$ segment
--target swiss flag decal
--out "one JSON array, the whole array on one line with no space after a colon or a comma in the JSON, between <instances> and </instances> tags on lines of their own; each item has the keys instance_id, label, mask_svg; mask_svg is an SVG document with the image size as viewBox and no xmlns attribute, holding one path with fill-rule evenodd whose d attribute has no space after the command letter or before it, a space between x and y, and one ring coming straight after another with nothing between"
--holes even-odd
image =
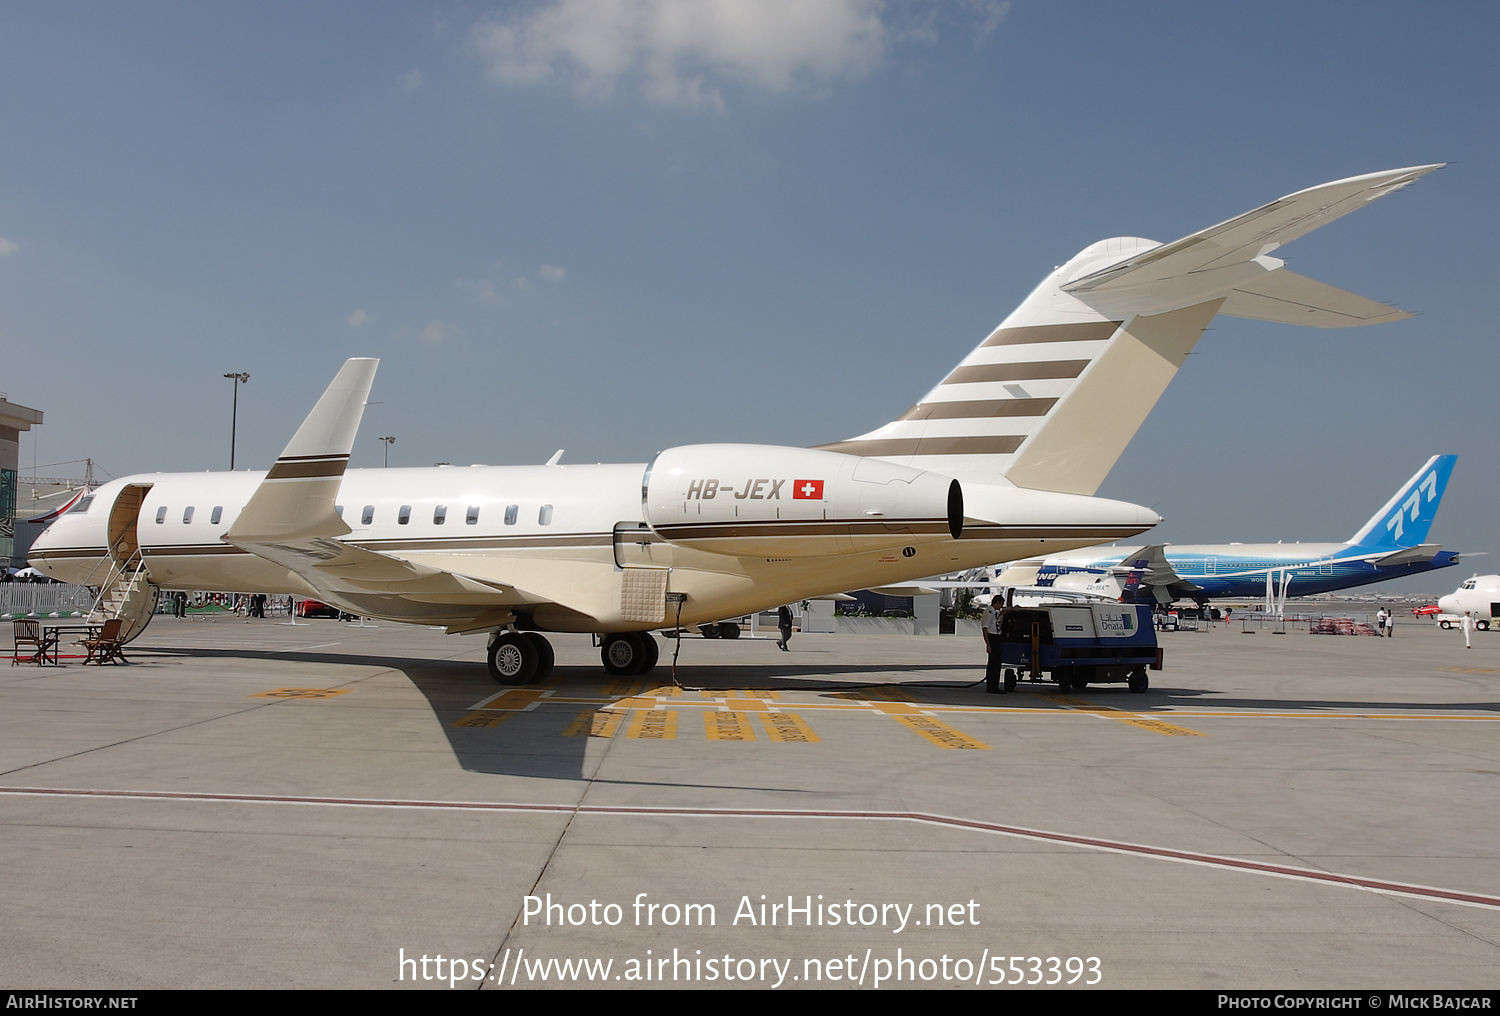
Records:
<instances>
[{"instance_id":1,"label":"swiss flag decal","mask_svg":"<svg viewBox=\"0 0 1500 1016\"><path fill-rule=\"evenodd\" d=\"M799 479L794 482L792 489L794 499L815 499L820 500L823 498L824 480L805 480Z\"/></svg>"}]
</instances>

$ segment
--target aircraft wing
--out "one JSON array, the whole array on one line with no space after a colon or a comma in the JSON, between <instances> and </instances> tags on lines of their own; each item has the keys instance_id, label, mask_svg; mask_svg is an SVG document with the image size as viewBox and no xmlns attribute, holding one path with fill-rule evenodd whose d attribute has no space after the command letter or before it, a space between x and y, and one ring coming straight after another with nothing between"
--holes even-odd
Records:
<instances>
[{"instance_id":1,"label":"aircraft wing","mask_svg":"<svg viewBox=\"0 0 1500 1016\"><path fill-rule=\"evenodd\" d=\"M1138 313L1157 314L1215 296L1225 296L1222 311L1233 315L1293 323L1329 326L1362 324L1401 319L1409 315L1388 306L1285 271L1284 262L1268 255L1280 246L1411 183L1441 164L1392 170L1340 180L1296 192L1227 221L1135 255L1119 263L1068 282L1060 288L1093 306L1129 305Z\"/></svg>"},{"instance_id":2,"label":"aircraft wing","mask_svg":"<svg viewBox=\"0 0 1500 1016\"><path fill-rule=\"evenodd\" d=\"M335 511L335 502L378 362L372 359L348 359L225 535L224 541L288 569L333 601L377 597L430 605L450 604L473 608L459 613L484 613L488 622L504 613L504 607L534 605L552 601L503 583L443 570L349 544L338 539L352 532Z\"/></svg>"},{"instance_id":3,"label":"aircraft wing","mask_svg":"<svg viewBox=\"0 0 1500 1016\"><path fill-rule=\"evenodd\" d=\"M1110 570L1141 571L1141 585L1153 587L1170 587L1191 592L1202 588L1182 578L1165 556L1166 543L1144 546L1128 556Z\"/></svg>"}]
</instances>

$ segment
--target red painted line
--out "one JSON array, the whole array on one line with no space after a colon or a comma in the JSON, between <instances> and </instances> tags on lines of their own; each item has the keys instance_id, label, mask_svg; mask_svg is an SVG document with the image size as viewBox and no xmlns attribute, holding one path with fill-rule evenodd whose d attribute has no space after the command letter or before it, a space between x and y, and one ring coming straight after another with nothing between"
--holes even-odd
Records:
<instances>
[{"instance_id":1,"label":"red painted line","mask_svg":"<svg viewBox=\"0 0 1500 1016\"><path fill-rule=\"evenodd\" d=\"M1225 869L1500 910L1500 897L1194 852L920 812L655 807L548 804L288 796L181 792L0 787L0 796L87 797L117 799L223 802L379 808L643 816L867 820L872 821L905 821L1182 862Z\"/></svg>"}]
</instances>

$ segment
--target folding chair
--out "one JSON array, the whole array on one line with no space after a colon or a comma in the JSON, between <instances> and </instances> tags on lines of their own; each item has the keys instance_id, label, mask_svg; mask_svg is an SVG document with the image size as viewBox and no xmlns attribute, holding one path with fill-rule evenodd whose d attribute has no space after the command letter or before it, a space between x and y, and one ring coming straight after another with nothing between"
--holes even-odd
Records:
<instances>
[{"instance_id":1,"label":"folding chair","mask_svg":"<svg viewBox=\"0 0 1500 1016\"><path fill-rule=\"evenodd\" d=\"M45 664L47 660L47 652L56 645L56 641L47 637L38 620L18 620L13 621L14 645L12 664L25 663ZM29 655L22 657L22 651L24 646Z\"/></svg>"},{"instance_id":2,"label":"folding chair","mask_svg":"<svg viewBox=\"0 0 1500 1016\"><path fill-rule=\"evenodd\" d=\"M130 662L123 656L123 646L125 641L122 635L123 619L115 618L105 621L99 636L80 640L88 653L85 664L92 663L102 664L108 662Z\"/></svg>"}]
</instances>

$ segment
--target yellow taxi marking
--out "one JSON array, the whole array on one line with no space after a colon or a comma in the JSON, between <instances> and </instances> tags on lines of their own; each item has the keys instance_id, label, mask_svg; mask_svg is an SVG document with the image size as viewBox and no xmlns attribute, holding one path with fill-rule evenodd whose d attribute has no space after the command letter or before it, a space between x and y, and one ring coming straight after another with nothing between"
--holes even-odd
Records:
<instances>
[{"instance_id":1,"label":"yellow taxi marking","mask_svg":"<svg viewBox=\"0 0 1500 1016\"><path fill-rule=\"evenodd\" d=\"M733 711L764 711L768 709L766 702L760 699L744 698L725 698L724 703L727 708Z\"/></svg>"},{"instance_id":2,"label":"yellow taxi marking","mask_svg":"<svg viewBox=\"0 0 1500 1016\"><path fill-rule=\"evenodd\" d=\"M486 728L498 726L518 714L514 711L476 711L468 714L450 725L456 728Z\"/></svg>"},{"instance_id":3,"label":"yellow taxi marking","mask_svg":"<svg viewBox=\"0 0 1500 1016\"><path fill-rule=\"evenodd\" d=\"M674 710L643 709L633 712L626 734L626 738L639 739L676 739L678 713Z\"/></svg>"},{"instance_id":4,"label":"yellow taxi marking","mask_svg":"<svg viewBox=\"0 0 1500 1016\"><path fill-rule=\"evenodd\" d=\"M878 712L895 715L900 714L919 714L923 712L921 708L910 703L898 702L877 701L870 704Z\"/></svg>"},{"instance_id":5,"label":"yellow taxi marking","mask_svg":"<svg viewBox=\"0 0 1500 1016\"><path fill-rule=\"evenodd\" d=\"M704 714L706 736L709 741L752 741L756 739L754 730L747 713L735 711L715 711Z\"/></svg>"},{"instance_id":6,"label":"yellow taxi marking","mask_svg":"<svg viewBox=\"0 0 1500 1016\"><path fill-rule=\"evenodd\" d=\"M1500 670L1489 668L1442 668L1444 671L1462 673L1482 673L1486 674L1495 673L1500 673Z\"/></svg>"},{"instance_id":7,"label":"yellow taxi marking","mask_svg":"<svg viewBox=\"0 0 1500 1016\"><path fill-rule=\"evenodd\" d=\"M564 731L564 737L599 737L608 738L614 736L625 714L617 711L603 711L596 709L585 709L572 721Z\"/></svg>"},{"instance_id":8,"label":"yellow taxi marking","mask_svg":"<svg viewBox=\"0 0 1500 1016\"><path fill-rule=\"evenodd\" d=\"M626 709L637 709L646 710L653 709L656 704L656 697L652 696L640 696L620 699L614 705L619 708Z\"/></svg>"},{"instance_id":9,"label":"yellow taxi marking","mask_svg":"<svg viewBox=\"0 0 1500 1016\"><path fill-rule=\"evenodd\" d=\"M895 719L940 748L951 749L972 749L989 750L989 746L932 717L917 715L894 715Z\"/></svg>"},{"instance_id":10,"label":"yellow taxi marking","mask_svg":"<svg viewBox=\"0 0 1500 1016\"><path fill-rule=\"evenodd\" d=\"M495 696L476 708L492 710L521 710L542 697L542 692L534 690L524 690L517 689L507 691Z\"/></svg>"},{"instance_id":11,"label":"yellow taxi marking","mask_svg":"<svg viewBox=\"0 0 1500 1016\"><path fill-rule=\"evenodd\" d=\"M702 698L716 700L720 699L733 700L776 700L781 698L779 691L768 689L700 689L699 694Z\"/></svg>"},{"instance_id":12,"label":"yellow taxi marking","mask_svg":"<svg viewBox=\"0 0 1500 1016\"><path fill-rule=\"evenodd\" d=\"M608 681L605 686L604 694L611 697L629 697L639 694L646 686L646 682L638 680L629 681L616 679Z\"/></svg>"},{"instance_id":13,"label":"yellow taxi marking","mask_svg":"<svg viewBox=\"0 0 1500 1016\"><path fill-rule=\"evenodd\" d=\"M282 688L256 694L249 697L257 697L295 699L324 699L331 698L348 693L351 689Z\"/></svg>"},{"instance_id":14,"label":"yellow taxi marking","mask_svg":"<svg viewBox=\"0 0 1500 1016\"><path fill-rule=\"evenodd\" d=\"M1072 696L1060 694L1048 694L1044 697L1074 711L1088 713L1125 723L1166 736L1207 736L1200 732L1136 714L1130 711L1103 705Z\"/></svg>"},{"instance_id":15,"label":"yellow taxi marking","mask_svg":"<svg viewBox=\"0 0 1500 1016\"><path fill-rule=\"evenodd\" d=\"M646 698L679 697L682 695L682 688L674 685L664 685L645 689L639 693L641 697Z\"/></svg>"},{"instance_id":16,"label":"yellow taxi marking","mask_svg":"<svg viewBox=\"0 0 1500 1016\"><path fill-rule=\"evenodd\" d=\"M807 724L797 715L780 712L759 712L755 714L763 726L769 740L774 742L793 743L820 743L820 739Z\"/></svg>"},{"instance_id":17,"label":"yellow taxi marking","mask_svg":"<svg viewBox=\"0 0 1500 1016\"><path fill-rule=\"evenodd\" d=\"M1135 715L1126 714L1121 716L1110 718L1167 736L1207 736L1200 732L1159 721Z\"/></svg>"}]
</instances>

